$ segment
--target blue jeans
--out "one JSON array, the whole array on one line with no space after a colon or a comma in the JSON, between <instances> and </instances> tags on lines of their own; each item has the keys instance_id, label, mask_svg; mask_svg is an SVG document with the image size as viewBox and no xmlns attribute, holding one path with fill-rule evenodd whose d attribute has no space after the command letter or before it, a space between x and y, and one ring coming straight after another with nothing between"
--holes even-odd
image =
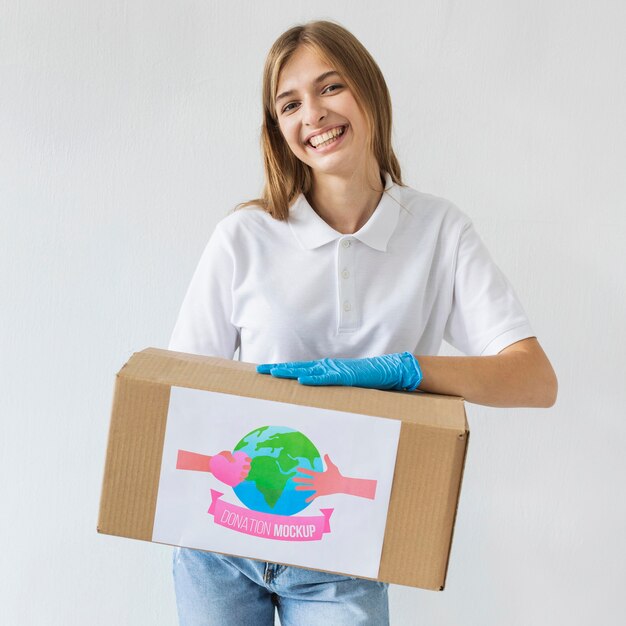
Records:
<instances>
[{"instance_id":1,"label":"blue jeans","mask_svg":"<svg viewBox=\"0 0 626 626\"><path fill-rule=\"evenodd\" d=\"M389 624L387 588L389 584L361 579L183 548L175 548L173 556L173 568L178 614L181 626L269 626L273 624L276 609L282 626L385 626Z\"/></svg>"}]
</instances>

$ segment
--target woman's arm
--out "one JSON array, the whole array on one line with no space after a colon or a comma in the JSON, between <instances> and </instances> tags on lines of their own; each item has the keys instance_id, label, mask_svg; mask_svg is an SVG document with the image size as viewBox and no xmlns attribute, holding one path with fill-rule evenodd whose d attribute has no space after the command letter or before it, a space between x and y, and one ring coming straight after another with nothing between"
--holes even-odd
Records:
<instances>
[{"instance_id":1,"label":"woman's arm","mask_svg":"<svg viewBox=\"0 0 626 626\"><path fill-rule=\"evenodd\" d=\"M458 395L473 403L499 407L550 407L555 403L557 394L557 378L551 365L537 339L533 337L519 341L509 346L496 355L472 357L417 356L423 375L419 390L428 392L449 395Z\"/></svg>"},{"instance_id":2,"label":"woman's arm","mask_svg":"<svg viewBox=\"0 0 626 626\"><path fill-rule=\"evenodd\" d=\"M463 396L467 401L484 405L504 407L551 407L556 400L557 382L553 369L535 337L531 337L512 344L496 355L472 357L447 357L427 356L415 357L407 352L360 359L327 359L258 365L257 372L264 374L270 374L276 377L296 379L302 384L313 385L346 385L380 389L394 389L413 390L419 385L420 390L439 394Z\"/></svg>"}]
</instances>

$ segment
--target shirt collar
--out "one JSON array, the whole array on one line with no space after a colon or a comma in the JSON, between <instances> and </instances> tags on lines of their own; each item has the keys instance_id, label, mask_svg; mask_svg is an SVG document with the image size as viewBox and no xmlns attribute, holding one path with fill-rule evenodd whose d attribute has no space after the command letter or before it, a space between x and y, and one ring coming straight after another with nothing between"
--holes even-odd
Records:
<instances>
[{"instance_id":1,"label":"shirt collar","mask_svg":"<svg viewBox=\"0 0 626 626\"><path fill-rule=\"evenodd\" d=\"M397 225L399 214L400 206L392 194L395 186L389 174L385 172L385 189L380 201L372 215L363 227L358 231L350 236L379 251L386 251L388 243ZM304 194L300 194L290 208L288 222L296 239L303 249L310 250L320 247L330 242L347 236L335 230L318 215L305 198Z\"/></svg>"}]
</instances>

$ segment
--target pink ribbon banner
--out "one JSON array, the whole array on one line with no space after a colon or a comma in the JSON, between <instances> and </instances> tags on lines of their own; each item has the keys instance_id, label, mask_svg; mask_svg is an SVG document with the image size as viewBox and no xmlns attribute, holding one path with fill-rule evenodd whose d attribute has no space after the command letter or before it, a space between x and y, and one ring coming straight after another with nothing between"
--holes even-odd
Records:
<instances>
[{"instance_id":1,"label":"pink ribbon banner","mask_svg":"<svg viewBox=\"0 0 626 626\"><path fill-rule=\"evenodd\" d=\"M321 515L313 516L285 516L254 511L220 500L224 493L211 489L211 503L208 513L214 516L214 523L242 533L276 540L289 541L321 541L323 534L331 532L329 522L333 509L320 509Z\"/></svg>"}]
</instances>

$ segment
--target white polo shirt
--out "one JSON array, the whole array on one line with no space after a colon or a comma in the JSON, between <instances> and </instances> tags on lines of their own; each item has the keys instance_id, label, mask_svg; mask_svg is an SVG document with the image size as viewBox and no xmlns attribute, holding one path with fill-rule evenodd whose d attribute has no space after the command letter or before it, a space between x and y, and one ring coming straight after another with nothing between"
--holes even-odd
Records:
<instances>
[{"instance_id":1,"label":"white polo shirt","mask_svg":"<svg viewBox=\"0 0 626 626\"><path fill-rule=\"evenodd\" d=\"M394 184L387 174L385 192L368 222L355 234L343 235L321 220L302 194L292 205L288 221L278 221L260 209L250 208L233 212L219 223L201 258L183 302L169 345L171 350L232 358L238 347L240 360L254 363L317 359L327 357L361 357L408 351L418 355L436 355L444 339L467 355L493 355L514 342L534 335L522 307L508 281L494 263L467 217L447 200Z\"/></svg>"}]
</instances>

